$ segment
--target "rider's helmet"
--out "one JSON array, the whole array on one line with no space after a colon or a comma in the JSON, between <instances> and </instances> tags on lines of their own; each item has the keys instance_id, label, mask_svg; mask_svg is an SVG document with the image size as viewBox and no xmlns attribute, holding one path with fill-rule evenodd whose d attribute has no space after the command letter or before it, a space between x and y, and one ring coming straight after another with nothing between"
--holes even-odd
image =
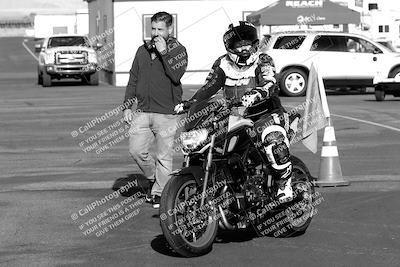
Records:
<instances>
[{"instance_id":1,"label":"rider's helmet","mask_svg":"<svg viewBox=\"0 0 400 267\"><path fill-rule=\"evenodd\" d=\"M223 37L224 44L227 51L228 56L234 63L240 67L246 66L250 65L256 61L257 57L256 53L258 49L259 40L258 38L257 29L250 23L246 21L239 21L239 25L235 26L232 24L230 24L228 29L225 33ZM243 47L247 47L244 50Z\"/></svg>"}]
</instances>

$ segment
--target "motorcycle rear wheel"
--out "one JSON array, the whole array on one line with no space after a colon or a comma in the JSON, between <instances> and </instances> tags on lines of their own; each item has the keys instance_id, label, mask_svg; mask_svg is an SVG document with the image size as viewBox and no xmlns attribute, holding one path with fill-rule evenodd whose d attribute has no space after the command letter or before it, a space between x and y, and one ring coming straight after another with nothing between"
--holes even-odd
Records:
<instances>
[{"instance_id":1,"label":"motorcycle rear wheel","mask_svg":"<svg viewBox=\"0 0 400 267\"><path fill-rule=\"evenodd\" d=\"M299 209L289 209L289 212L286 213L291 230L284 234L283 237L292 236L297 236L305 233L306 230L310 224L312 219L315 212L314 202L315 194L314 184L312 182L312 177L307 167L298 157L292 156L291 159L293 168L293 172L292 185L294 191L297 195L300 200L305 202ZM295 212L300 213L300 215L295 214ZM295 201L292 205L295 205Z\"/></svg>"},{"instance_id":2,"label":"motorcycle rear wheel","mask_svg":"<svg viewBox=\"0 0 400 267\"><path fill-rule=\"evenodd\" d=\"M282 205L280 208L273 212L271 216L264 219L270 223L263 222L267 225L265 228L265 235L281 238L293 236L298 236L304 234L310 224L314 214L315 214L314 200L315 194L314 186L312 182L312 177L306 165L298 158L294 156L291 156L292 168L293 173L292 180L292 187L296 196L292 201Z\"/></svg>"},{"instance_id":3,"label":"motorcycle rear wheel","mask_svg":"<svg viewBox=\"0 0 400 267\"><path fill-rule=\"evenodd\" d=\"M171 248L181 255L187 257L194 257L206 254L212 250L212 246L216 236L218 228L218 221L216 218L216 209L212 206L201 211L195 209L199 208L201 189L197 184L194 177L190 174L172 176L165 187L161 196L160 213L160 222L163 233Z\"/></svg>"}]
</instances>

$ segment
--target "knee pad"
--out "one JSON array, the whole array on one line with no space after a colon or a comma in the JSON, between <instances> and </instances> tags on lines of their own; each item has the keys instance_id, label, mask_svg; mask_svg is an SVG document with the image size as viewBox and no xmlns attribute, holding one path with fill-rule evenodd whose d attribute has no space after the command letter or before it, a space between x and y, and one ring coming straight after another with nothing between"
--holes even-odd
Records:
<instances>
[{"instance_id":1,"label":"knee pad","mask_svg":"<svg viewBox=\"0 0 400 267\"><path fill-rule=\"evenodd\" d=\"M271 163L273 168L278 171L284 173L289 172L290 175L291 170L291 166L289 148L289 141L287 137L286 132L281 126L275 125L271 125L273 126L268 127L263 131L262 135L262 139L265 151L268 159Z\"/></svg>"}]
</instances>

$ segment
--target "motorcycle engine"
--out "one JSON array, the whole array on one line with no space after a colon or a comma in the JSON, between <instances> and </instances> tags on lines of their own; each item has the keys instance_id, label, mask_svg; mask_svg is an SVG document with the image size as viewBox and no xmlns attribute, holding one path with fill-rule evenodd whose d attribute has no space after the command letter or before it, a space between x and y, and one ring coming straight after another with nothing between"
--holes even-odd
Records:
<instances>
[{"instance_id":1,"label":"motorcycle engine","mask_svg":"<svg viewBox=\"0 0 400 267\"><path fill-rule=\"evenodd\" d=\"M246 179L243 185L243 189L246 202L252 206L256 206L264 202L266 195L265 189L267 188L267 175L263 167L262 160L258 152L254 150L250 151L246 166Z\"/></svg>"},{"instance_id":2,"label":"motorcycle engine","mask_svg":"<svg viewBox=\"0 0 400 267\"><path fill-rule=\"evenodd\" d=\"M244 193L247 203L251 203L252 205L256 205L260 203L264 199L265 193L264 189L266 185L266 179L262 172L253 175L249 175L243 186Z\"/></svg>"}]
</instances>

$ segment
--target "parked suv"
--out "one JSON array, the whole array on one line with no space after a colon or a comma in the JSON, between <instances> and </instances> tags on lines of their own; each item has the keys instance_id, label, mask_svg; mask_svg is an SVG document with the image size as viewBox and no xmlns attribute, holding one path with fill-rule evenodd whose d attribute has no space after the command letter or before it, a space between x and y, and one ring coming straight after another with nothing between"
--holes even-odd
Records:
<instances>
[{"instance_id":1,"label":"parked suv","mask_svg":"<svg viewBox=\"0 0 400 267\"><path fill-rule=\"evenodd\" d=\"M97 57L95 49L99 48L101 46L97 44L95 48L91 46L87 37L78 35L57 35L44 39L43 43L40 47L41 51L39 55L39 61L37 69L38 73L38 83L46 87L52 85L52 79L59 79L70 78L81 79L82 81L92 85L98 85L99 81L98 73L96 70L98 63Z\"/></svg>"},{"instance_id":2,"label":"parked suv","mask_svg":"<svg viewBox=\"0 0 400 267\"><path fill-rule=\"evenodd\" d=\"M276 70L279 75L279 83L282 93L288 96L300 96L305 94L307 86L308 73L312 62L316 62L319 67L319 72L322 76L326 87L340 87L363 88L374 85L372 80L378 75L390 78L400 77L400 54L391 51L382 45L363 36L355 34L334 32L282 32L265 35L260 44L262 51L266 52L274 59Z\"/></svg>"}]
</instances>

